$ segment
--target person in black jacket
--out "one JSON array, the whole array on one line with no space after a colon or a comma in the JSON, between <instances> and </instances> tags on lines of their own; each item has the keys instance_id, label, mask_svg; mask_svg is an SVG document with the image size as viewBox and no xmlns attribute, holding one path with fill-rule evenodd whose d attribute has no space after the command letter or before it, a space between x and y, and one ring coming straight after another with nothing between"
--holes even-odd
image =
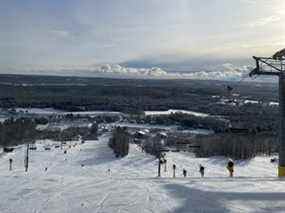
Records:
<instances>
[{"instance_id":1,"label":"person in black jacket","mask_svg":"<svg viewBox=\"0 0 285 213\"><path fill-rule=\"evenodd\" d=\"M229 172L229 176L232 177L233 177L234 169L234 163L231 159L228 161L227 168Z\"/></svg>"},{"instance_id":2,"label":"person in black jacket","mask_svg":"<svg viewBox=\"0 0 285 213\"><path fill-rule=\"evenodd\" d=\"M183 169L183 174L184 178L187 177L187 170L185 169Z\"/></svg>"},{"instance_id":3,"label":"person in black jacket","mask_svg":"<svg viewBox=\"0 0 285 213\"><path fill-rule=\"evenodd\" d=\"M205 177L204 176L205 167L200 164L199 171L201 175L201 177Z\"/></svg>"}]
</instances>

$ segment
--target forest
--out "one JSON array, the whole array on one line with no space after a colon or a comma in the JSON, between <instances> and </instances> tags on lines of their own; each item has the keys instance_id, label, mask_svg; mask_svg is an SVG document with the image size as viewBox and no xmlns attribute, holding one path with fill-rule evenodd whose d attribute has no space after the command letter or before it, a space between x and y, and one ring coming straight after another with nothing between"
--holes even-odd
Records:
<instances>
[{"instance_id":1,"label":"forest","mask_svg":"<svg viewBox=\"0 0 285 213\"><path fill-rule=\"evenodd\" d=\"M125 112L130 115L127 121L147 124L178 125L185 129L201 128L213 130L215 135L198 139L201 149L196 152L197 156L228 155L238 158L244 158L251 157L259 153L270 153L276 150L276 138L278 127L278 106L268 104L278 100L277 85L268 83L254 82L233 82L190 80L150 80L128 79L89 78L71 77L37 76L11 75L0 75L0 106L2 110L23 107L27 108L34 107L42 108L49 107L56 109L70 111L89 111L96 110ZM43 124L48 122L42 118L27 119L20 118L15 120L9 119L0 125L0 131L1 137L0 142L2 146L18 143L24 143L27 138L31 141L38 138L43 139L48 138L61 141L74 139L79 135L89 138L96 138L97 126L90 128L84 127L76 128L72 127L62 131L56 130L34 131L36 124ZM127 155L128 146L127 133L122 129L115 129L110 145L114 150L117 157ZM180 109L206 113L210 116L202 117L179 113L151 116L145 115L144 111L156 111L169 109ZM98 117L87 120L98 123L119 121L120 117ZM232 129L249 130L245 135L233 135L228 131ZM233 87L234 99L230 100L229 95L226 89L229 84ZM78 118L70 113L63 117L57 119L66 119L72 122ZM259 103L258 104L246 103L248 99ZM260 140L266 132L268 140ZM229 140L234 136L236 140ZM156 151L150 149L151 153Z\"/></svg>"},{"instance_id":2,"label":"forest","mask_svg":"<svg viewBox=\"0 0 285 213\"><path fill-rule=\"evenodd\" d=\"M0 107L51 107L64 110L71 111L102 110L108 110L126 112L137 112L149 110L157 110L180 109L190 110L208 113L215 115L229 114L234 111L228 106L221 106L218 104L214 104L217 96L221 97L227 95L226 87L230 84L234 88L233 92L238 93L241 98L260 100L264 102L278 101L276 84L246 82L240 83L216 81L190 80L155 80L121 79L93 78L41 76L7 75L0 75Z\"/></svg>"},{"instance_id":3,"label":"forest","mask_svg":"<svg viewBox=\"0 0 285 213\"><path fill-rule=\"evenodd\" d=\"M57 141L67 141L78 140L79 134L83 139L92 140L96 140L98 133L98 127L97 123L93 123L90 127L69 127L61 130L57 129L49 130L51 129L38 130L37 125L42 123L44 119L35 118L37 119L29 118L21 118L15 119L11 118L6 120L2 123L0 123L0 147L6 147L18 145L27 143L32 144L37 140L45 139L49 139Z\"/></svg>"}]
</instances>

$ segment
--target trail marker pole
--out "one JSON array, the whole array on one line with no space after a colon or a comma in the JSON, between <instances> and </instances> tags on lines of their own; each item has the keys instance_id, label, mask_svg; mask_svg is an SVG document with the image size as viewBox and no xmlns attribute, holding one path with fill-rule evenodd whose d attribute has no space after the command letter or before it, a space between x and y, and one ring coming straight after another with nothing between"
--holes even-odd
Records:
<instances>
[{"instance_id":1,"label":"trail marker pole","mask_svg":"<svg viewBox=\"0 0 285 213\"><path fill-rule=\"evenodd\" d=\"M158 177L161 177L161 159L159 157L158 162Z\"/></svg>"},{"instance_id":2,"label":"trail marker pole","mask_svg":"<svg viewBox=\"0 0 285 213\"><path fill-rule=\"evenodd\" d=\"M12 163L13 161L10 157L9 162L9 171L13 170L12 169Z\"/></svg>"},{"instance_id":3,"label":"trail marker pole","mask_svg":"<svg viewBox=\"0 0 285 213\"><path fill-rule=\"evenodd\" d=\"M173 164L173 178L177 177L176 176L176 166L177 165Z\"/></svg>"},{"instance_id":4,"label":"trail marker pole","mask_svg":"<svg viewBox=\"0 0 285 213\"><path fill-rule=\"evenodd\" d=\"M29 171L28 170L29 158L29 144L27 144L26 149L25 163L25 172Z\"/></svg>"}]
</instances>

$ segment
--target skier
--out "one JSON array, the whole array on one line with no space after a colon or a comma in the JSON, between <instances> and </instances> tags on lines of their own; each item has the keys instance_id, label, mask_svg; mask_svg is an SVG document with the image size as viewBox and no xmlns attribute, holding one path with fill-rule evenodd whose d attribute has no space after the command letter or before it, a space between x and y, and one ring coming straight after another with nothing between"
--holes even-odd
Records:
<instances>
[{"instance_id":1,"label":"skier","mask_svg":"<svg viewBox=\"0 0 285 213\"><path fill-rule=\"evenodd\" d=\"M232 177L233 177L234 169L234 164L233 160L229 159L227 166L227 168L229 172L229 176Z\"/></svg>"},{"instance_id":2,"label":"skier","mask_svg":"<svg viewBox=\"0 0 285 213\"><path fill-rule=\"evenodd\" d=\"M9 161L9 171L13 170L12 169L12 165L13 159L10 158Z\"/></svg>"},{"instance_id":3,"label":"skier","mask_svg":"<svg viewBox=\"0 0 285 213\"><path fill-rule=\"evenodd\" d=\"M176 166L177 165L173 164L173 178L177 177L176 176L175 174L176 170Z\"/></svg>"},{"instance_id":4,"label":"skier","mask_svg":"<svg viewBox=\"0 0 285 213\"><path fill-rule=\"evenodd\" d=\"M200 164L199 173L200 171L201 177L204 177L204 173L205 167Z\"/></svg>"},{"instance_id":5,"label":"skier","mask_svg":"<svg viewBox=\"0 0 285 213\"><path fill-rule=\"evenodd\" d=\"M183 169L183 174L184 178L187 177L187 170L185 169Z\"/></svg>"}]
</instances>

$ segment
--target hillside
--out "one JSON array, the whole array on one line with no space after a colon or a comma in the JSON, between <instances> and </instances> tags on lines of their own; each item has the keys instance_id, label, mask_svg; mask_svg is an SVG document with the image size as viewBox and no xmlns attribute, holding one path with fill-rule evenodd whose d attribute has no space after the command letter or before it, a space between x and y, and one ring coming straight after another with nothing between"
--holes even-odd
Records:
<instances>
[{"instance_id":1,"label":"hillside","mask_svg":"<svg viewBox=\"0 0 285 213\"><path fill-rule=\"evenodd\" d=\"M227 159L220 157L206 159L194 157L187 153L167 153L168 172L162 172L163 178L156 178L157 162L153 156L143 153L135 145L131 145L130 154L122 159L116 159L107 145L109 137L108 133L103 135L96 141L89 141L71 148L65 147L67 154L63 154L63 150L54 148L55 141L38 141L36 151L31 151L29 172L25 174L23 164L26 147L20 146L12 153L1 155L0 160L0 213L20 212L24 213L57 212L79 213L92 212L107 212L111 213L118 212L173 212L177 213L206 212L284 212L285 208L285 186L283 181L276 178L276 164L272 164L269 157L257 157L250 161L237 162L236 171L236 177L232 179L228 178L225 166ZM206 178L200 179L198 171L198 166L201 162L206 168ZM177 178L171 178L171 167L174 162L177 166ZM14 159L13 171L8 171L8 158ZM189 177L182 178L182 168L188 169ZM53 147L50 151L43 150L46 143ZM70 144L78 143L74 141ZM47 171L43 170L47 167Z\"/></svg>"}]
</instances>

